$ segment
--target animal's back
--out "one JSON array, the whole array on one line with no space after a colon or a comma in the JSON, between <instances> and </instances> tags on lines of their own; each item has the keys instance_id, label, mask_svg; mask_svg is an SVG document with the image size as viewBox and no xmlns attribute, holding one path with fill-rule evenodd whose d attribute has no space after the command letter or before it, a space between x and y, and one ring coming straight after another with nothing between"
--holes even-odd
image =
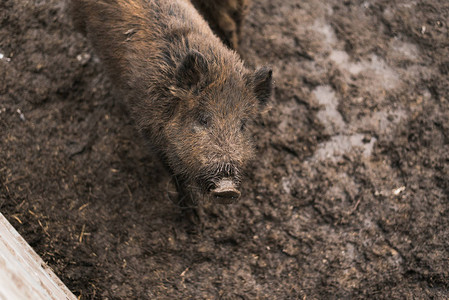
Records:
<instances>
[{"instance_id":1,"label":"animal's back","mask_svg":"<svg viewBox=\"0 0 449 300\"><path fill-rule=\"evenodd\" d=\"M211 47L211 43L220 44L220 42L203 19L188 0L72 0L72 8L75 25L81 32L85 33L106 65L112 79L119 84L125 83L130 76L135 78L135 70L142 68L149 70L157 67L158 81L165 75L169 77L173 76L172 72L175 63L185 56L187 52L193 49L205 53L210 52L212 48L217 52L216 47Z\"/></svg>"}]
</instances>

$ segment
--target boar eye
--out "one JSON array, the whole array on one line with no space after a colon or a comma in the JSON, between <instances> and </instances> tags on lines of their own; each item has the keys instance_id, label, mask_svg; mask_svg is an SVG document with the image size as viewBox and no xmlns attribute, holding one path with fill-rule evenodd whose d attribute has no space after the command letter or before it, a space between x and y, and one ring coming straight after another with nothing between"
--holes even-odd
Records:
<instances>
[{"instance_id":1,"label":"boar eye","mask_svg":"<svg viewBox=\"0 0 449 300\"><path fill-rule=\"evenodd\" d=\"M204 127L206 127L206 128L210 126L210 119L209 117L205 115L201 115L198 120L199 124Z\"/></svg>"},{"instance_id":2,"label":"boar eye","mask_svg":"<svg viewBox=\"0 0 449 300\"><path fill-rule=\"evenodd\" d=\"M247 122L244 118L241 122L241 125L240 130L243 131L246 129L246 124Z\"/></svg>"}]
</instances>

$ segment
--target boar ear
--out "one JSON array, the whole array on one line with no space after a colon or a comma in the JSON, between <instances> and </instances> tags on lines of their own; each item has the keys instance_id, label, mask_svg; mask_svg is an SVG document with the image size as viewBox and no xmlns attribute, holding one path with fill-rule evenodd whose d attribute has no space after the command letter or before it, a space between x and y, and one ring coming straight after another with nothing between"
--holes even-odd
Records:
<instances>
[{"instance_id":1,"label":"boar ear","mask_svg":"<svg viewBox=\"0 0 449 300\"><path fill-rule=\"evenodd\" d=\"M199 51L191 50L184 58L181 64L177 69L176 78L177 82L180 87L189 89L199 83L202 78L208 71L208 64L207 60Z\"/></svg>"},{"instance_id":2,"label":"boar ear","mask_svg":"<svg viewBox=\"0 0 449 300\"><path fill-rule=\"evenodd\" d=\"M253 86L254 92L261 105L265 105L271 97L273 87L272 72L271 68L267 67L261 67L254 73L253 78Z\"/></svg>"}]
</instances>

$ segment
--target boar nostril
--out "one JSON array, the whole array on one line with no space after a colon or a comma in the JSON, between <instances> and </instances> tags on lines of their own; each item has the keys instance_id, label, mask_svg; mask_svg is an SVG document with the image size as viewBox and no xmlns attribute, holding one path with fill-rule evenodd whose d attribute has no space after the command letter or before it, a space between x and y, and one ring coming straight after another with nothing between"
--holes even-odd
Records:
<instances>
[{"instance_id":1,"label":"boar nostril","mask_svg":"<svg viewBox=\"0 0 449 300\"><path fill-rule=\"evenodd\" d=\"M235 201L239 198L241 193L237 190L233 181L229 179L223 179L218 182L218 183L215 188L211 190L211 193L214 198L218 203L227 204L233 203Z\"/></svg>"},{"instance_id":2,"label":"boar nostril","mask_svg":"<svg viewBox=\"0 0 449 300\"><path fill-rule=\"evenodd\" d=\"M225 190L227 191L222 191L218 192L214 191L213 193L214 197L219 198L232 198L236 199L240 196L240 192L239 192L236 190Z\"/></svg>"}]
</instances>

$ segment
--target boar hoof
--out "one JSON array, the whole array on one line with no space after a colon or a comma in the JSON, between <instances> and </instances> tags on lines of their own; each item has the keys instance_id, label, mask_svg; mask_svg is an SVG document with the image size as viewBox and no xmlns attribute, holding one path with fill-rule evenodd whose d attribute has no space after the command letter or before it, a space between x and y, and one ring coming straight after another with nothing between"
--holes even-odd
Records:
<instances>
[{"instance_id":1,"label":"boar hoof","mask_svg":"<svg viewBox=\"0 0 449 300\"><path fill-rule=\"evenodd\" d=\"M183 219L184 219L190 223L192 225L196 226L202 224L202 218L199 209L201 208L197 207L192 207L190 208L183 208L182 211Z\"/></svg>"}]
</instances>

